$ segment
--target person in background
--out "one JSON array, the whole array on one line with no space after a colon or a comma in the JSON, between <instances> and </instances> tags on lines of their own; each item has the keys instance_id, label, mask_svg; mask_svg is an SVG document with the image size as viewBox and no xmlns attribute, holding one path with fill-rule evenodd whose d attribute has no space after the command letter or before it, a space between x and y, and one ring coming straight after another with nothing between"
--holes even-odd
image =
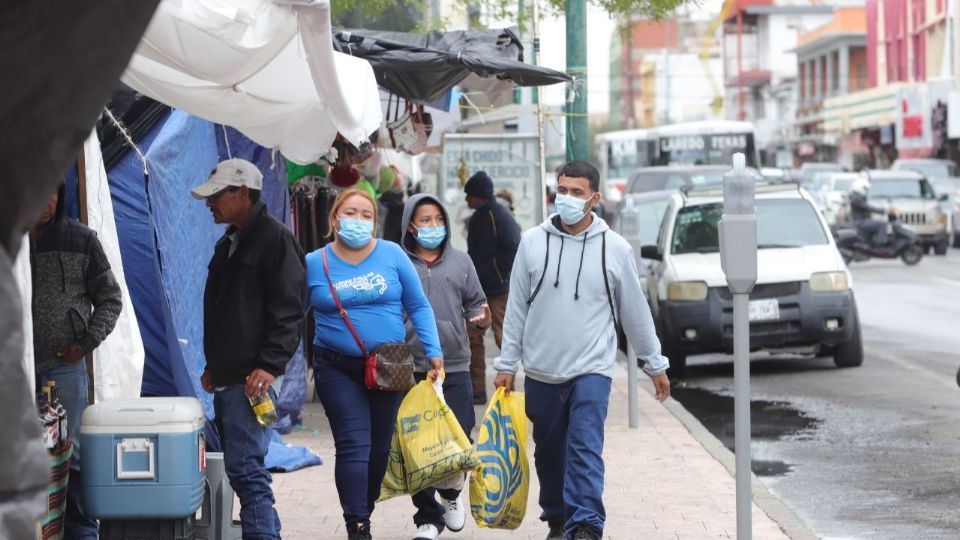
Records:
<instances>
[{"instance_id":1,"label":"person in background","mask_svg":"<svg viewBox=\"0 0 960 540\"><path fill-rule=\"evenodd\" d=\"M495 194L497 202L503 206L508 209L511 214L515 213L514 201L514 197L513 192L506 188L503 188L496 192Z\"/></svg>"},{"instance_id":2,"label":"person in background","mask_svg":"<svg viewBox=\"0 0 960 540\"><path fill-rule=\"evenodd\" d=\"M449 242L450 232L448 213L439 200L428 194L419 194L408 200L404 208L403 221L405 226L402 244L416 268L437 322L440 342L443 349L445 377L443 383L444 399L468 437L475 424L472 383L470 377L470 348L466 327L471 326L483 331L490 324L490 312L472 261L467 254L454 248ZM439 489L427 488L413 495L413 502L418 510L414 517L414 522L418 529L414 540L436 540L444 528L457 532L463 529L465 522L464 506L459 499L461 489ZM407 329L407 341L413 351L416 363L416 378L423 381L429 368L426 352L408 320Z\"/></svg>"},{"instance_id":3,"label":"person in background","mask_svg":"<svg viewBox=\"0 0 960 540\"><path fill-rule=\"evenodd\" d=\"M65 216L66 188L62 182L55 193L48 199L38 220L30 232L30 254L33 273L33 332L37 391L51 381L55 382L59 398L66 411L68 434L74 445L68 484L65 523L65 538L96 539L99 535L97 522L84 514L81 491L80 450L79 438L82 413L89 403L89 375L85 358L113 331L122 309L122 293L95 231Z\"/></svg>"},{"instance_id":4,"label":"person in background","mask_svg":"<svg viewBox=\"0 0 960 540\"><path fill-rule=\"evenodd\" d=\"M391 165L380 171L381 176L392 177L392 188L381 194L379 201L384 210L382 238L400 244L403 233L403 228L404 196L403 185L404 180L396 166Z\"/></svg>"},{"instance_id":5,"label":"person in background","mask_svg":"<svg viewBox=\"0 0 960 540\"><path fill-rule=\"evenodd\" d=\"M868 193L871 186L869 179L861 176L853 182L848 193L851 218L859 232L865 234L877 247L884 247L887 243L887 230L888 222L872 218L874 214L893 214L893 212L877 207L872 206L869 202Z\"/></svg>"},{"instance_id":6,"label":"person in background","mask_svg":"<svg viewBox=\"0 0 960 540\"><path fill-rule=\"evenodd\" d=\"M336 198L329 216L330 231L335 231L333 243L307 255L307 288L316 323L314 364L315 386L332 431L336 449L335 480L349 540L367 540L372 538L370 519L387 467L391 441L403 393L370 389L364 385L364 360L360 347L341 314L331 290L335 290L366 351L373 351L379 344L405 342L404 312L412 320L429 362L428 378L435 379L443 367L443 357L434 314L413 264L399 244L373 238L378 218L376 202L366 191L348 188Z\"/></svg>"},{"instance_id":7,"label":"person in background","mask_svg":"<svg viewBox=\"0 0 960 540\"><path fill-rule=\"evenodd\" d=\"M549 524L548 540L601 540L605 523L603 442L613 371L618 349L618 321L653 380L658 401L669 397L668 360L663 357L650 312L641 289L634 255L629 243L613 231L592 211L599 200L599 171L586 161L573 161L562 167L558 176L557 213L523 235L511 280L511 294L506 314L501 356L494 363L498 373L494 385L512 392L518 364L522 363L525 371L526 412L533 425L535 467L540 484L541 519Z\"/></svg>"},{"instance_id":8,"label":"person in background","mask_svg":"<svg viewBox=\"0 0 960 540\"><path fill-rule=\"evenodd\" d=\"M472 176L464 186L468 206L475 211L469 220L467 241L469 254L475 266L492 314L492 323L496 344L500 347L503 330L503 323L510 286L510 277L521 235L520 227L513 215L496 200L492 179L483 171L479 171ZM471 348L471 372L475 404L486 404L486 354L482 331L472 327L469 332Z\"/></svg>"},{"instance_id":9,"label":"person in background","mask_svg":"<svg viewBox=\"0 0 960 540\"><path fill-rule=\"evenodd\" d=\"M264 463L270 440L271 428L259 424L249 399L269 395L275 401L280 378L299 344L303 325L305 278L304 255L299 243L285 226L268 214L265 204L260 200L263 176L253 163L240 159L229 159L218 164L205 183L190 191L193 197L205 201L215 223L228 225L224 235L217 242L209 265L204 295L204 349L206 364L200 382L205 391L214 393L214 411L223 449L225 471L240 502L241 527L245 539L280 539L281 523L274 507L275 498L271 487L272 478Z\"/></svg>"}]
</instances>

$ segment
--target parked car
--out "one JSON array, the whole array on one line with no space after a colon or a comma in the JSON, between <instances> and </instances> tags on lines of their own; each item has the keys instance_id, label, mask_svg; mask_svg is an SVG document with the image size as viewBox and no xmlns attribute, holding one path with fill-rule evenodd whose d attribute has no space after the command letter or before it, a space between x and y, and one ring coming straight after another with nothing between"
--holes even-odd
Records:
<instances>
[{"instance_id":1,"label":"parked car","mask_svg":"<svg viewBox=\"0 0 960 540\"><path fill-rule=\"evenodd\" d=\"M951 245L955 248L960 248L960 178L932 178L931 182L937 194L941 197L945 195L948 199L941 202L941 208L948 218L948 229L951 239Z\"/></svg>"},{"instance_id":2,"label":"parked car","mask_svg":"<svg viewBox=\"0 0 960 540\"><path fill-rule=\"evenodd\" d=\"M848 199L848 193L854 181L860 176L856 173L834 172L818 173L816 191L812 194L829 225L833 225L846 220L845 210Z\"/></svg>"},{"instance_id":3,"label":"parked car","mask_svg":"<svg viewBox=\"0 0 960 540\"><path fill-rule=\"evenodd\" d=\"M616 229L633 247L642 284L645 286L646 277L649 273L652 262L641 258L640 253L643 244L655 241L663 219L664 214L672 196L677 190L660 190L641 193L630 193L626 194L617 209L618 216Z\"/></svg>"},{"instance_id":4,"label":"parked car","mask_svg":"<svg viewBox=\"0 0 960 540\"><path fill-rule=\"evenodd\" d=\"M685 188L721 185L724 174L730 170L731 166L719 165L702 165L698 166L659 166L642 168L635 172L628 182L624 193L638 193L667 190L677 190Z\"/></svg>"},{"instance_id":5,"label":"parked car","mask_svg":"<svg viewBox=\"0 0 960 540\"><path fill-rule=\"evenodd\" d=\"M817 173L828 172L843 172L843 166L837 163L819 162L810 162L801 164L799 171L801 185L809 191L814 179L814 177Z\"/></svg>"},{"instance_id":6,"label":"parked car","mask_svg":"<svg viewBox=\"0 0 960 540\"><path fill-rule=\"evenodd\" d=\"M909 170L902 169L888 171L872 170L863 172L872 183L868 196L873 205L888 209L895 209L902 224L920 236L927 251L932 248L937 255L945 255L949 245L949 233L947 225L947 215L941 208L940 203L948 200L946 196L938 197L929 181L922 174Z\"/></svg>"},{"instance_id":7,"label":"parked car","mask_svg":"<svg viewBox=\"0 0 960 540\"><path fill-rule=\"evenodd\" d=\"M793 184L776 184L757 187L756 202L758 241L758 279L749 303L751 349L831 356L838 367L859 366L863 360L860 326L852 286L852 278L836 246L828 225L817 210L810 195ZM674 194L665 213L656 244L642 247L641 257L654 261L647 283L647 293L659 336L670 362L672 376L684 376L687 356L708 353L731 353L733 345L732 300L720 262L718 224L723 211L722 191L715 190Z\"/></svg>"},{"instance_id":8,"label":"parked car","mask_svg":"<svg viewBox=\"0 0 960 540\"><path fill-rule=\"evenodd\" d=\"M908 170L920 173L928 179L947 177L956 177L960 176L960 168L955 161L942 159L913 158L909 159L901 159L895 160L891 166L891 170Z\"/></svg>"}]
</instances>

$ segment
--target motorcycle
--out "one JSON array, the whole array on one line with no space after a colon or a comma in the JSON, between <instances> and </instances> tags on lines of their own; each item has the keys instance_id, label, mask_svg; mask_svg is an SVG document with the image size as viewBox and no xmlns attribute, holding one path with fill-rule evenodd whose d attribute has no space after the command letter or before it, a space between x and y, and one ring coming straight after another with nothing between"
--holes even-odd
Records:
<instances>
[{"instance_id":1,"label":"motorcycle","mask_svg":"<svg viewBox=\"0 0 960 540\"><path fill-rule=\"evenodd\" d=\"M917 234L905 227L894 213L887 216L890 224L887 243L883 245L876 245L872 238L861 232L855 225L851 224L844 226L834 226L833 231L837 246L844 260L848 264L852 262L863 262L872 258L891 259L899 258L908 265L917 265L922 259L925 251L922 242Z\"/></svg>"}]
</instances>

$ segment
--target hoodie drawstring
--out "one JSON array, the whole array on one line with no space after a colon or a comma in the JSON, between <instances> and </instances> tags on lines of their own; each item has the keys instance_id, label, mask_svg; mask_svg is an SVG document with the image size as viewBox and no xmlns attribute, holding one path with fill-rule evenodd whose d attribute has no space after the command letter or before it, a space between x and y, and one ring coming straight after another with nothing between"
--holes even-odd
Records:
<instances>
[{"instance_id":1,"label":"hoodie drawstring","mask_svg":"<svg viewBox=\"0 0 960 540\"><path fill-rule=\"evenodd\" d=\"M533 292L527 301L527 305L529 306L540 292L545 276L549 262L550 244L551 233L546 232L546 246L544 263L542 272L538 282Z\"/></svg>"},{"instance_id":2,"label":"hoodie drawstring","mask_svg":"<svg viewBox=\"0 0 960 540\"><path fill-rule=\"evenodd\" d=\"M579 300L579 284L580 278L582 271L584 259L585 250L587 242L587 231L585 231L584 234L583 244L578 271L575 287L575 300ZM558 275L559 273L559 264L558 266Z\"/></svg>"},{"instance_id":3,"label":"hoodie drawstring","mask_svg":"<svg viewBox=\"0 0 960 540\"><path fill-rule=\"evenodd\" d=\"M560 268L562 261L562 257L564 245L564 240L563 236L560 236L561 242L560 251L557 268L556 276L554 286L556 289L559 285L559 280ZM549 232L548 234L548 246L549 244Z\"/></svg>"}]
</instances>

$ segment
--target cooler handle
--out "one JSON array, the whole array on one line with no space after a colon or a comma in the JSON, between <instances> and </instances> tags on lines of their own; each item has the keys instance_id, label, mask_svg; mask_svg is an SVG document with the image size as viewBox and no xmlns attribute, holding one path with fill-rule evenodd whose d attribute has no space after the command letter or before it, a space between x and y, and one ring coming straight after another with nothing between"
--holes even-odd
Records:
<instances>
[{"instance_id":1,"label":"cooler handle","mask_svg":"<svg viewBox=\"0 0 960 540\"><path fill-rule=\"evenodd\" d=\"M156 478L155 469L155 446L152 440L145 438L133 438L129 439L122 439L116 446L116 475L118 480L137 479L152 479ZM141 453L145 451L148 455L148 470L142 470L126 471L123 467L123 455L129 453Z\"/></svg>"}]
</instances>

